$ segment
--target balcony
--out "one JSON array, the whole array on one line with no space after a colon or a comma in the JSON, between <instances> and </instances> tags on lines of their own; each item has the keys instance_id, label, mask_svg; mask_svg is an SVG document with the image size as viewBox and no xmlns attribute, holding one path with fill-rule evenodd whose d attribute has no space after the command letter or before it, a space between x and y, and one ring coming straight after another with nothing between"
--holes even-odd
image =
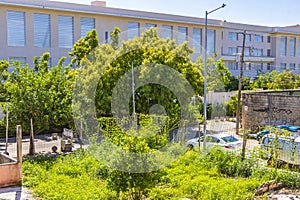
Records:
<instances>
[{"instance_id":1,"label":"balcony","mask_svg":"<svg viewBox=\"0 0 300 200\"><path fill-rule=\"evenodd\" d=\"M275 57L267 56L245 56L244 59L245 62L256 62L263 63L261 62L266 63L271 63L275 61ZM220 57L222 57L224 61L236 61L236 55L230 55L222 54L222 56Z\"/></svg>"}]
</instances>

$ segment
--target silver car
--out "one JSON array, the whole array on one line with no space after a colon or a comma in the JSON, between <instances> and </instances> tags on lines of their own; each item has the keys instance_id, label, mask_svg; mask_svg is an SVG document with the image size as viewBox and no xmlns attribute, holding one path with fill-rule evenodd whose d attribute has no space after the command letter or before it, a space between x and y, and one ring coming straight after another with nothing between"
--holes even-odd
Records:
<instances>
[{"instance_id":1,"label":"silver car","mask_svg":"<svg viewBox=\"0 0 300 200\"><path fill-rule=\"evenodd\" d=\"M207 149L210 149L216 145L222 147L220 148L229 149L234 149L241 148L242 146L242 141L239 140L235 137L231 135L222 133L220 134L210 134L206 135L206 145ZM186 142L186 146L191 149L192 149L199 146L199 141L200 143L200 149L203 148L203 144L204 136L196 138L190 140Z\"/></svg>"},{"instance_id":2,"label":"silver car","mask_svg":"<svg viewBox=\"0 0 300 200\"><path fill-rule=\"evenodd\" d=\"M261 148L265 150L265 154L267 158L271 158L276 155L277 160L280 160L291 164L300 165L300 136L296 134L288 137L279 136L275 137L277 136L274 134L268 134L263 137L260 144Z\"/></svg>"}]
</instances>

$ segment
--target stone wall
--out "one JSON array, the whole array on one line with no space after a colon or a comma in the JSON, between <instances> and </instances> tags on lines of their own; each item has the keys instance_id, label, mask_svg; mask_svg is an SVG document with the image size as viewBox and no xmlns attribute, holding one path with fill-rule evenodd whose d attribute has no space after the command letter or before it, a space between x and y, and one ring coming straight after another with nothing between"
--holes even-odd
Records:
<instances>
[{"instance_id":1,"label":"stone wall","mask_svg":"<svg viewBox=\"0 0 300 200\"><path fill-rule=\"evenodd\" d=\"M300 90L285 90L283 91L267 91L259 92L243 93L242 96L243 111L242 112L242 125L245 130L255 130L257 127L267 125L280 125L284 124L291 125L300 125Z\"/></svg>"}]
</instances>

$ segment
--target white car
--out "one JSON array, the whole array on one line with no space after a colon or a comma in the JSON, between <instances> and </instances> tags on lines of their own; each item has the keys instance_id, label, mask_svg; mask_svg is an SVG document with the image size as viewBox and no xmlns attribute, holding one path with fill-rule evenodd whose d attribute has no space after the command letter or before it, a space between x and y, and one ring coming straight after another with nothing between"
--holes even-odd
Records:
<instances>
[{"instance_id":1,"label":"white car","mask_svg":"<svg viewBox=\"0 0 300 200\"><path fill-rule=\"evenodd\" d=\"M272 156L276 156L274 153L276 152L277 154L277 159L285 162L288 163L296 165L300 165L300 137L298 134L294 134L287 137L281 136L276 137L275 134L268 134L263 137L260 144L261 148L265 150L265 155L266 153L267 158L271 158Z\"/></svg>"},{"instance_id":2,"label":"white car","mask_svg":"<svg viewBox=\"0 0 300 200\"><path fill-rule=\"evenodd\" d=\"M214 146L220 146L221 148L228 149L237 149L242 147L242 141L239 140L235 137L231 135L222 133L220 134L207 134L206 137L206 145L207 149L210 149ZM203 148L203 142L204 136L201 137L192 139L186 142L186 146L191 149L196 148L199 146L199 140L200 142L200 149Z\"/></svg>"}]
</instances>

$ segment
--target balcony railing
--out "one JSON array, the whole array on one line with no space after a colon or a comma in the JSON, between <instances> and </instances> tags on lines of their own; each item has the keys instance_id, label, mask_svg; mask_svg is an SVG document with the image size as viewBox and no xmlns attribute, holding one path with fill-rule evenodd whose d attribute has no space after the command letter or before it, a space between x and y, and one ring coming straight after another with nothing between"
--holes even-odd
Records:
<instances>
[{"instance_id":1,"label":"balcony railing","mask_svg":"<svg viewBox=\"0 0 300 200\"><path fill-rule=\"evenodd\" d=\"M275 61L275 57L269 56L256 56L250 55L252 56L245 56L244 59L245 62L266 62L268 63L273 62ZM221 56L224 60L225 61L236 61L236 55L221 54L223 55Z\"/></svg>"}]
</instances>

